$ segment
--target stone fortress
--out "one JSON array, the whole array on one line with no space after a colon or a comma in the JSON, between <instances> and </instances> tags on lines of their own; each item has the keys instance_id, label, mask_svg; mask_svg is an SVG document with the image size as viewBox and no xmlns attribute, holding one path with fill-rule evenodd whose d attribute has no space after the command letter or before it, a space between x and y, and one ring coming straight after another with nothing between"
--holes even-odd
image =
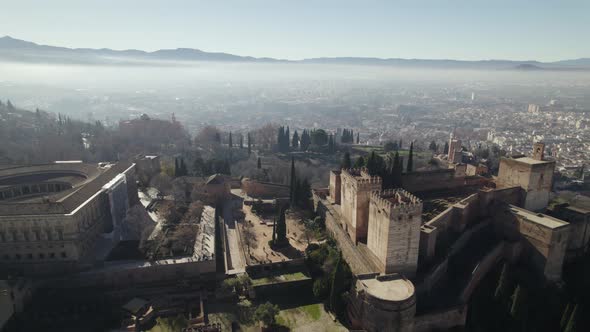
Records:
<instances>
[{"instance_id":1,"label":"stone fortress","mask_svg":"<svg viewBox=\"0 0 590 332\"><path fill-rule=\"evenodd\" d=\"M577 218L574 227L568 222L542 213L547 207L551 190L555 162L544 158L542 143L536 143L531 157L519 155L501 159L498 177L490 178L457 172L456 168L434 171L405 173L402 177L402 188L382 190L380 177L372 177L363 169L344 169L331 172L329 188L315 189L313 195L316 212L325 218L327 230L336 240L355 277L355 282L348 298L348 315L354 327L372 331L426 331L464 325L470 296L484 276L501 261L520 262L528 266L548 282L560 281L563 262L571 257L571 253L587 248L589 237L573 235L590 222L587 218ZM453 159L460 158L460 143L451 138L450 146L454 146Z\"/></svg>"}]
</instances>

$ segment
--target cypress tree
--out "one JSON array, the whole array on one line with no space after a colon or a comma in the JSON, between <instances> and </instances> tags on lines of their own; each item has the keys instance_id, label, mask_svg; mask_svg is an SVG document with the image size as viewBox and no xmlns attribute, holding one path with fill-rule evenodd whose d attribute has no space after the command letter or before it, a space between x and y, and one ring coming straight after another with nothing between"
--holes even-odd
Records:
<instances>
[{"instance_id":1,"label":"cypress tree","mask_svg":"<svg viewBox=\"0 0 590 332\"><path fill-rule=\"evenodd\" d=\"M290 142L290 130L288 126L285 132L285 135L283 145L283 151L288 153L291 140Z\"/></svg>"},{"instance_id":2,"label":"cypress tree","mask_svg":"<svg viewBox=\"0 0 590 332\"><path fill-rule=\"evenodd\" d=\"M248 154L250 157L251 153L251 134L249 133L247 134L248 144Z\"/></svg>"},{"instance_id":3,"label":"cypress tree","mask_svg":"<svg viewBox=\"0 0 590 332\"><path fill-rule=\"evenodd\" d=\"M345 152L342 159L341 168L344 169L348 169L352 167L352 163L351 161L350 154L347 150L347 152Z\"/></svg>"},{"instance_id":4,"label":"cypress tree","mask_svg":"<svg viewBox=\"0 0 590 332\"><path fill-rule=\"evenodd\" d=\"M411 142L410 148L409 152L407 165L406 172L412 172L413 170L413 142Z\"/></svg>"},{"instance_id":5,"label":"cypress tree","mask_svg":"<svg viewBox=\"0 0 590 332\"><path fill-rule=\"evenodd\" d=\"M179 176L180 171L179 169L179 165L178 158L175 158L174 175L175 176Z\"/></svg>"},{"instance_id":6,"label":"cypress tree","mask_svg":"<svg viewBox=\"0 0 590 332\"><path fill-rule=\"evenodd\" d=\"M291 169L290 178L290 202L292 207L294 207L296 202L296 175L295 170L294 157L292 157Z\"/></svg>"},{"instance_id":7,"label":"cypress tree","mask_svg":"<svg viewBox=\"0 0 590 332\"><path fill-rule=\"evenodd\" d=\"M576 304L570 317L567 325L564 331L565 332L576 332L577 330L577 321L578 309L578 305Z\"/></svg>"},{"instance_id":8,"label":"cypress tree","mask_svg":"<svg viewBox=\"0 0 590 332\"><path fill-rule=\"evenodd\" d=\"M359 156L355 162L354 167L355 168L360 168L365 166L365 161L363 157L361 156Z\"/></svg>"},{"instance_id":9,"label":"cypress tree","mask_svg":"<svg viewBox=\"0 0 590 332\"><path fill-rule=\"evenodd\" d=\"M257 168L260 169L261 169L261 161L260 157L258 157L257 162Z\"/></svg>"},{"instance_id":10,"label":"cypress tree","mask_svg":"<svg viewBox=\"0 0 590 332\"><path fill-rule=\"evenodd\" d=\"M273 246L275 244L276 240L276 228L278 221L279 220L275 220L275 222L273 224L272 242Z\"/></svg>"},{"instance_id":11,"label":"cypress tree","mask_svg":"<svg viewBox=\"0 0 590 332\"><path fill-rule=\"evenodd\" d=\"M401 179L403 167L403 159L400 158L399 153L400 152L396 151L394 157L392 169L392 183L393 187L401 187Z\"/></svg>"},{"instance_id":12,"label":"cypress tree","mask_svg":"<svg viewBox=\"0 0 590 332\"><path fill-rule=\"evenodd\" d=\"M360 137L359 133L357 133L357 137L356 144L360 144Z\"/></svg>"},{"instance_id":13,"label":"cypress tree","mask_svg":"<svg viewBox=\"0 0 590 332\"><path fill-rule=\"evenodd\" d=\"M494 295L495 299L499 301L503 301L508 298L509 293L510 289L509 274L509 270L508 264L504 263L497 285Z\"/></svg>"},{"instance_id":14,"label":"cypress tree","mask_svg":"<svg viewBox=\"0 0 590 332\"><path fill-rule=\"evenodd\" d=\"M286 236L287 232L286 226L285 209L282 207L280 207L279 212L278 219L276 225L276 239L275 244L286 244L288 240Z\"/></svg>"},{"instance_id":15,"label":"cypress tree","mask_svg":"<svg viewBox=\"0 0 590 332\"><path fill-rule=\"evenodd\" d=\"M527 305L527 298L526 289L518 285L514 292L513 297L512 295L513 301L510 311L511 316L517 320L522 322L525 318L525 316Z\"/></svg>"},{"instance_id":16,"label":"cypress tree","mask_svg":"<svg viewBox=\"0 0 590 332\"><path fill-rule=\"evenodd\" d=\"M398 146L401 151L402 148L402 139L400 138Z\"/></svg>"},{"instance_id":17,"label":"cypress tree","mask_svg":"<svg viewBox=\"0 0 590 332\"><path fill-rule=\"evenodd\" d=\"M299 146L299 136L297 130L296 130L293 135L292 142L292 147L294 150L298 150Z\"/></svg>"},{"instance_id":18,"label":"cypress tree","mask_svg":"<svg viewBox=\"0 0 590 332\"><path fill-rule=\"evenodd\" d=\"M242 149L243 149L243 135L244 134L240 133L239 142L239 148Z\"/></svg>"},{"instance_id":19,"label":"cypress tree","mask_svg":"<svg viewBox=\"0 0 590 332\"><path fill-rule=\"evenodd\" d=\"M429 146L429 149L434 152L438 151L437 150L437 146L435 141L433 140L432 140Z\"/></svg>"},{"instance_id":20,"label":"cypress tree","mask_svg":"<svg viewBox=\"0 0 590 332\"><path fill-rule=\"evenodd\" d=\"M443 150L443 154L448 154L449 150L449 146L448 142L445 142L444 148Z\"/></svg>"},{"instance_id":21,"label":"cypress tree","mask_svg":"<svg viewBox=\"0 0 590 332\"><path fill-rule=\"evenodd\" d=\"M232 142L232 134L230 131L229 135L229 139L228 146L230 148L232 148L233 143Z\"/></svg>"},{"instance_id":22,"label":"cypress tree","mask_svg":"<svg viewBox=\"0 0 590 332\"><path fill-rule=\"evenodd\" d=\"M329 300L329 309L336 313L337 311L340 297L342 278L341 273L342 275L342 255L340 251L336 265L332 273L331 278L331 286Z\"/></svg>"},{"instance_id":23,"label":"cypress tree","mask_svg":"<svg viewBox=\"0 0 590 332\"><path fill-rule=\"evenodd\" d=\"M572 309L573 308L571 304L571 303L568 302L564 311L562 315L562 317L560 321L560 329L563 330L564 330L568 323L571 315Z\"/></svg>"},{"instance_id":24,"label":"cypress tree","mask_svg":"<svg viewBox=\"0 0 590 332\"><path fill-rule=\"evenodd\" d=\"M378 174L379 171L377 157L375 151L373 150L369 156L366 162L366 166L368 171L370 175L374 176Z\"/></svg>"}]
</instances>

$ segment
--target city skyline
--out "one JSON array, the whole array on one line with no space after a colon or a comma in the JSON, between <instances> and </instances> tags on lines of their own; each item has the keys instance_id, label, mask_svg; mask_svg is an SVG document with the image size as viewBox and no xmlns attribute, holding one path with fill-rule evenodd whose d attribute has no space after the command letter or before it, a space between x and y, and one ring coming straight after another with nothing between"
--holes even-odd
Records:
<instances>
[{"instance_id":1,"label":"city skyline","mask_svg":"<svg viewBox=\"0 0 590 332\"><path fill-rule=\"evenodd\" d=\"M80 3L66 0L61 0L50 4L22 1L7 4L3 21L0 25L3 34L41 44L77 48L138 49L148 51L160 49L193 48L211 52L221 52L247 56L280 58L292 60L321 57L361 57L427 59L480 60L494 59L552 61L590 57L590 46L567 37L589 34L590 25L583 15L590 9L590 4L580 1L571 1L566 3L521 1L516 4L504 1L489 3L479 1L471 2L457 1L454 7L431 1L423 1L418 4L377 1L361 4L351 2L293 3L285 2L277 3L257 0L246 3L215 3L175 1L171 4L152 1L117 3L110 1ZM30 8L38 9L33 13Z\"/></svg>"}]
</instances>

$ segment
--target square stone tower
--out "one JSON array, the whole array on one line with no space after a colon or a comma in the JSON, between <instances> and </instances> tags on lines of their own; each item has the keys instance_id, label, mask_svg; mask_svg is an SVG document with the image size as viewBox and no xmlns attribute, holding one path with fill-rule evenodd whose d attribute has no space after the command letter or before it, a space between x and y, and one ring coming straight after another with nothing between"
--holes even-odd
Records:
<instances>
[{"instance_id":1,"label":"square stone tower","mask_svg":"<svg viewBox=\"0 0 590 332\"><path fill-rule=\"evenodd\" d=\"M329 193L329 199L332 203L336 204L340 204L341 194L341 176L340 178L341 171L339 170L333 170L330 172Z\"/></svg>"},{"instance_id":2,"label":"square stone tower","mask_svg":"<svg viewBox=\"0 0 590 332\"><path fill-rule=\"evenodd\" d=\"M410 278L416 275L418 261L421 220L423 204L421 200L403 189L392 189L394 190L376 191L371 193L370 201L368 235L367 246L375 255L381 264L381 273L400 273Z\"/></svg>"},{"instance_id":3,"label":"square stone tower","mask_svg":"<svg viewBox=\"0 0 590 332\"><path fill-rule=\"evenodd\" d=\"M451 163L461 163L462 155L462 144L461 140L456 139L452 133L449 140L448 161Z\"/></svg>"},{"instance_id":4,"label":"square stone tower","mask_svg":"<svg viewBox=\"0 0 590 332\"><path fill-rule=\"evenodd\" d=\"M541 161L544 160L544 156L545 144L541 142L535 142L533 146L533 159Z\"/></svg>"},{"instance_id":5,"label":"square stone tower","mask_svg":"<svg viewBox=\"0 0 590 332\"><path fill-rule=\"evenodd\" d=\"M341 197L340 201L341 207L341 214L345 221L344 226L350 237L355 243L360 242L366 243L367 239L370 192L377 190L381 190L382 180L379 176L371 176L365 167L361 169L343 169L340 174L341 186Z\"/></svg>"},{"instance_id":6,"label":"square stone tower","mask_svg":"<svg viewBox=\"0 0 590 332\"><path fill-rule=\"evenodd\" d=\"M544 160L544 143L535 143L533 149L533 157L500 158L499 173L496 182L498 188L505 188L519 186L523 189L525 194L523 207L528 210L535 211L542 211L547 207L553 182L553 175L556 161Z\"/></svg>"}]
</instances>

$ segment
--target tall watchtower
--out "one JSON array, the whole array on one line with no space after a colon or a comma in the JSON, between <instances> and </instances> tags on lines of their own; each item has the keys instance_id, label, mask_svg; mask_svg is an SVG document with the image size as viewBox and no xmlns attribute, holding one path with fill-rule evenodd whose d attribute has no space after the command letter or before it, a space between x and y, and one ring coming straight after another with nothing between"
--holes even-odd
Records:
<instances>
[{"instance_id":1,"label":"tall watchtower","mask_svg":"<svg viewBox=\"0 0 590 332\"><path fill-rule=\"evenodd\" d=\"M544 157L545 144L541 142L535 142L533 146L533 159L541 161L545 158Z\"/></svg>"},{"instance_id":2,"label":"tall watchtower","mask_svg":"<svg viewBox=\"0 0 590 332\"><path fill-rule=\"evenodd\" d=\"M413 277L416 273L418 261L421 220L423 203L419 198L402 189L380 191L371 192L370 202L367 246L375 255L380 263L381 273L400 273L408 277Z\"/></svg>"},{"instance_id":3,"label":"tall watchtower","mask_svg":"<svg viewBox=\"0 0 590 332\"><path fill-rule=\"evenodd\" d=\"M370 193L376 190L380 190L382 185L382 179L378 176L371 176L365 167L360 169L343 169L340 174L341 182L341 197L340 201L341 207L341 213L344 219L344 224L343 226L348 233L350 237L355 243L360 242L366 243L367 239L369 206Z\"/></svg>"}]
</instances>

